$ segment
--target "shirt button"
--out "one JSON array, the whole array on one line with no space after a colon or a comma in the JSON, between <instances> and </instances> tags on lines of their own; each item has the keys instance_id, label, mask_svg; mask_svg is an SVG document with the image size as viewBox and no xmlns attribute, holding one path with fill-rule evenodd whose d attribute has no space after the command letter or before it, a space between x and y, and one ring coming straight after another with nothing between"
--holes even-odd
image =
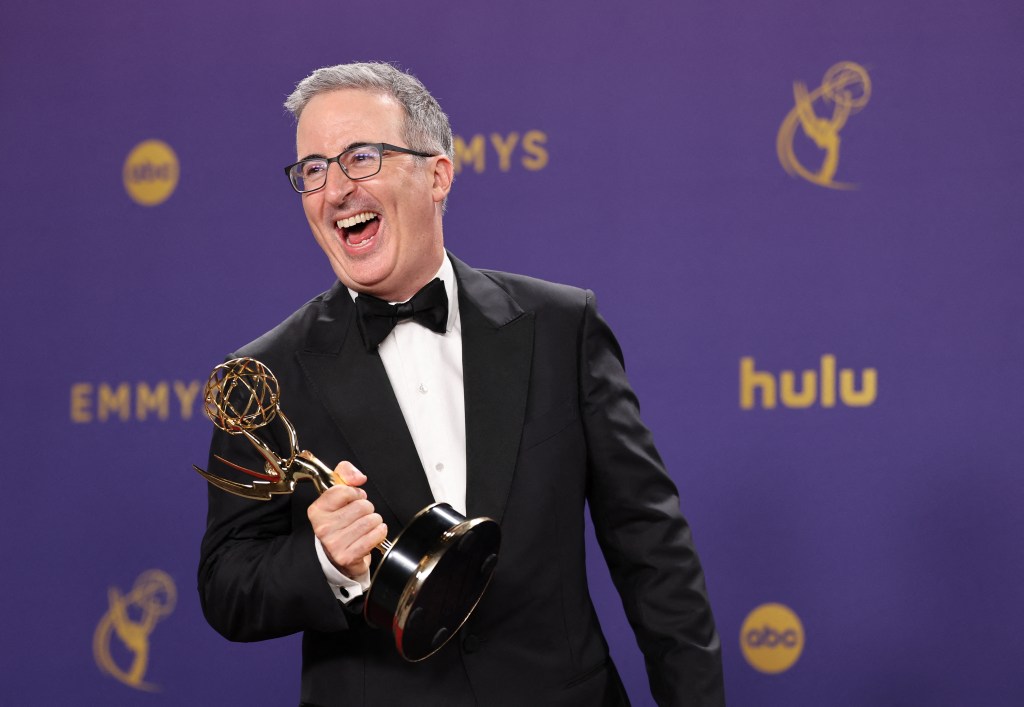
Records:
<instances>
[{"instance_id":1,"label":"shirt button","mask_svg":"<svg viewBox=\"0 0 1024 707\"><path fill-rule=\"evenodd\" d=\"M418 388L418 392L422 394L424 394L428 393L428 389L426 387L423 383L421 383Z\"/></svg>"},{"instance_id":2,"label":"shirt button","mask_svg":"<svg viewBox=\"0 0 1024 707\"><path fill-rule=\"evenodd\" d=\"M439 462L435 466L435 470L439 471L443 471L444 469L444 464Z\"/></svg>"}]
</instances>

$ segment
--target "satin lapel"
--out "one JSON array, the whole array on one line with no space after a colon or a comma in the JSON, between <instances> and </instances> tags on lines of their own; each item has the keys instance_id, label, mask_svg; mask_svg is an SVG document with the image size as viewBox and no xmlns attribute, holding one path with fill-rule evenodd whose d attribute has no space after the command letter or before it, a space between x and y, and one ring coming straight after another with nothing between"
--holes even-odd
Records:
<instances>
[{"instance_id":1,"label":"satin lapel","mask_svg":"<svg viewBox=\"0 0 1024 707\"><path fill-rule=\"evenodd\" d=\"M355 320L355 307L344 287L325 303L323 312L310 332L306 349L298 353L299 363L317 397L324 406L355 456L351 461L367 475L367 484L404 525L420 510L434 501L414 445L382 363L376 351L368 352L363 345Z\"/></svg>"},{"instance_id":2,"label":"satin lapel","mask_svg":"<svg viewBox=\"0 0 1024 707\"><path fill-rule=\"evenodd\" d=\"M513 478L524 421L533 349L534 321L533 312L524 312L512 298L485 275L451 257L458 279L463 342L463 363L466 411L467 465L467 513L470 517L485 516L501 521Z\"/></svg>"}]
</instances>

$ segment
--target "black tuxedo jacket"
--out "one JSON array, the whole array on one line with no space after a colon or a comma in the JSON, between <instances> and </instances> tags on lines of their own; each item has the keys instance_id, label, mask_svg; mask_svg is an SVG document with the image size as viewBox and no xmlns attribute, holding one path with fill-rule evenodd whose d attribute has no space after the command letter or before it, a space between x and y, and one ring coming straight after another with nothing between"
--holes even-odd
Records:
<instances>
[{"instance_id":1,"label":"black tuxedo jacket","mask_svg":"<svg viewBox=\"0 0 1024 707\"><path fill-rule=\"evenodd\" d=\"M399 658L389 632L367 627L359 613L336 602L320 568L306 511L315 494L311 484L266 503L234 497L212 487L198 576L202 606L210 624L229 639L249 642L303 631L302 701L313 705L579 706L628 704L588 594L584 548L584 507L588 502L596 534L645 658L652 691L660 705L724 705L719 641L707 599L702 571L679 507L677 493L639 416L637 401L625 377L619 347L595 308L592 292L513 275L471 269L453 257L462 323L467 445L467 516L490 516L502 525L502 547L498 567L487 593L459 635L434 656L414 665ZM339 283L237 354L261 359L276 374L281 386L281 407L297 428L300 445L332 467L341 460L351 461L369 477L364 489L394 536L417 511L434 501L379 355L363 348L348 290ZM216 431L209 464L213 473L245 480L212 456L217 455L251 469L262 469L261 460L246 439ZM273 423L269 441L277 450L287 449L280 425Z\"/></svg>"}]
</instances>

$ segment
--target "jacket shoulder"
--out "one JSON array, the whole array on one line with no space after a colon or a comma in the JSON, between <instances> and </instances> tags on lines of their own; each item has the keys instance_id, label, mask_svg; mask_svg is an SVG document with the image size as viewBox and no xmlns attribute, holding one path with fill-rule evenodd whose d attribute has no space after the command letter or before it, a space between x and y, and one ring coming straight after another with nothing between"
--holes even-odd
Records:
<instances>
[{"instance_id":1,"label":"jacket shoulder","mask_svg":"<svg viewBox=\"0 0 1024 707\"><path fill-rule=\"evenodd\" d=\"M304 304L280 323L257 338L238 349L231 357L253 357L271 366L274 360L291 359L292 355L303 347L313 325L320 317L332 300L340 294L348 294L337 282L334 287L316 296Z\"/></svg>"},{"instance_id":2,"label":"jacket shoulder","mask_svg":"<svg viewBox=\"0 0 1024 707\"><path fill-rule=\"evenodd\" d=\"M557 309L579 310L586 306L587 298L593 298L593 293L585 289L569 285L547 281L524 275L484 269L478 271L502 289L526 310Z\"/></svg>"}]
</instances>

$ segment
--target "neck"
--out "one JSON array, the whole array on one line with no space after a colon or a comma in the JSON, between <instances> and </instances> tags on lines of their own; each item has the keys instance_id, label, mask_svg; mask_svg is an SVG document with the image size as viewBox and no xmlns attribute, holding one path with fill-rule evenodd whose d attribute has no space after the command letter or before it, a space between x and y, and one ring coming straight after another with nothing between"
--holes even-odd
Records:
<instances>
[{"instance_id":1,"label":"neck","mask_svg":"<svg viewBox=\"0 0 1024 707\"><path fill-rule=\"evenodd\" d=\"M372 290L365 290L366 294L391 303L405 302L412 298L420 289L437 277L442 267L446 253L442 249L433 268L425 268L422 274L408 280L399 288L385 292L376 292ZM353 298L362 292L348 288Z\"/></svg>"}]
</instances>

